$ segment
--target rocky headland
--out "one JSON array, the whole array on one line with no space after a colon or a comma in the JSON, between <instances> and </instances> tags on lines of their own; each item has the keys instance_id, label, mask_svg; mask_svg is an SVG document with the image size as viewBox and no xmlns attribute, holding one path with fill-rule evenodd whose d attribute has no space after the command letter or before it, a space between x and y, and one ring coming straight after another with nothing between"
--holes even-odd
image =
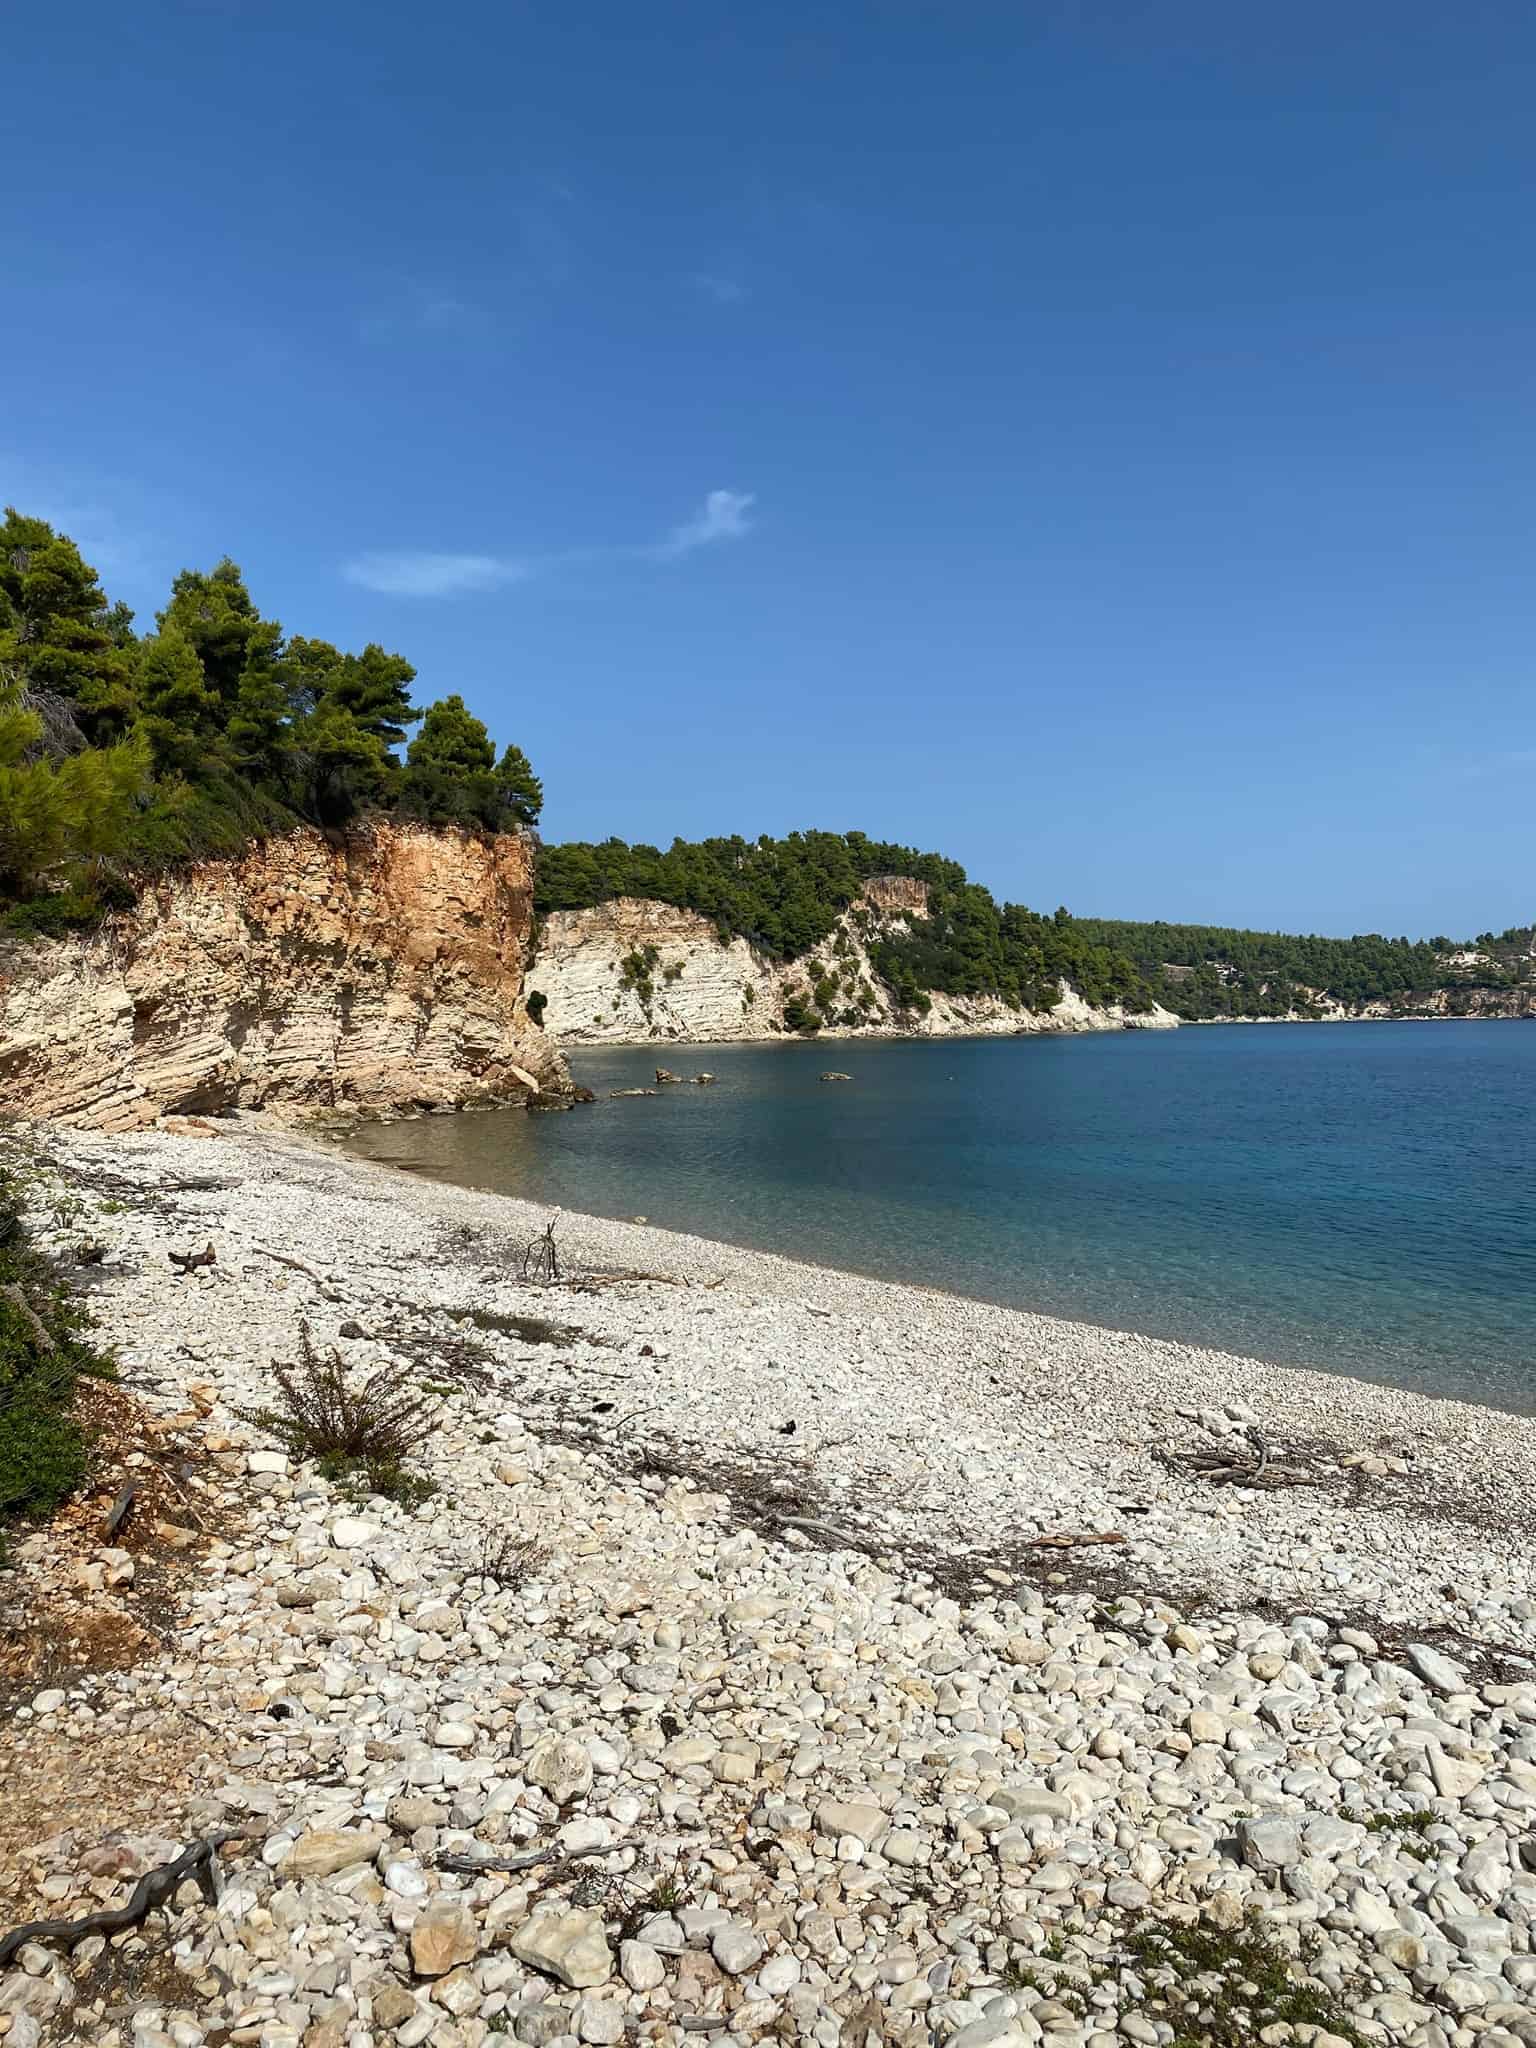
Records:
<instances>
[{"instance_id":1,"label":"rocky headland","mask_svg":"<svg viewBox=\"0 0 1536 2048\"><path fill-rule=\"evenodd\" d=\"M928 885L901 875L868 880L823 942L792 960L775 960L739 935L722 939L711 920L695 911L648 899L621 897L585 909L553 911L542 918L528 986L544 1000L543 1020L555 1039L565 1043L607 1043L763 1041L794 1034L795 1005L818 1003L837 1020L820 1026L821 1036L998 1036L1172 1027L1179 1021L1159 1006L1137 1013L1116 1004L1095 1007L1065 982L1053 1008L1018 1008L997 995L954 995L931 989L927 1009L900 1008L870 957L870 944L928 918Z\"/></svg>"},{"instance_id":2,"label":"rocky headland","mask_svg":"<svg viewBox=\"0 0 1536 2048\"><path fill-rule=\"evenodd\" d=\"M260 1107L290 1115L342 1108L375 1114L560 1095L570 1088L562 1059L523 1003L524 970L532 939L533 839L520 834L481 835L380 821L334 837L306 827L254 845L240 858L192 864L144 886L135 904L84 935L0 946L0 1112L104 1129L137 1129L165 1115Z\"/></svg>"}]
</instances>

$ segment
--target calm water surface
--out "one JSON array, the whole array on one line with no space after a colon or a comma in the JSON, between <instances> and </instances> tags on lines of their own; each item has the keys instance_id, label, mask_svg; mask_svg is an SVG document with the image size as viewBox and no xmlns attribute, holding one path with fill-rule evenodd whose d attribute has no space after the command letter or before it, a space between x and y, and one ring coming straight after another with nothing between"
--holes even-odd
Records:
<instances>
[{"instance_id":1,"label":"calm water surface","mask_svg":"<svg viewBox=\"0 0 1536 2048\"><path fill-rule=\"evenodd\" d=\"M564 1116L495 1112L368 1128L354 1141L359 1152L447 1180L667 1227L1063 1315L1536 1412L1536 1025L1458 1023L1200 1028L1079 1038L576 1050L571 1067L604 1100ZM711 1069L716 1086L670 1088L650 1099L607 1101L607 1090L649 1082L658 1058L685 1074ZM828 1067L852 1073L846 1085L819 1081Z\"/></svg>"}]
</instances>

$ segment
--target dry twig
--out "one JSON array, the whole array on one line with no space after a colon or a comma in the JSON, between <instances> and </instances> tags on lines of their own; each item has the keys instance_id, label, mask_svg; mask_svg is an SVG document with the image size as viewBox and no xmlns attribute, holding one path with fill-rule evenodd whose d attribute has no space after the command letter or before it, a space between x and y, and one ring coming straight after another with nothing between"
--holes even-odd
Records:
<instances>
[{"instance_id":1,"label":"dry twig","mask_svg":"<svg viewBox=\"0 0 1536 2048\"><path fill-rule=\"evenodd\" d=\"M552 1863L540 1882L546 1888L580 1862L612 1853L616 1845L577 1851L551 1863L556 1853L555 1844L543 1848L510 1856L472 1856L455 1852L439 1852L434 1859L435 1866L446 1872L471 1875L488 1872L516 1872Z\"/></svg>"},{"instance_id":2,"label":"dry twig","mask_svg":"<svg viewBox=\"0 0 1536 2048\"><path fill-rule=\"evenodd\" d=\"M324 1278L308 1265L293 1257L262 1246L253 1246L249 1249L254 1253L271 1259L301 1273L320 1286L325 1286Z\"/></svg>"}]
</instances>

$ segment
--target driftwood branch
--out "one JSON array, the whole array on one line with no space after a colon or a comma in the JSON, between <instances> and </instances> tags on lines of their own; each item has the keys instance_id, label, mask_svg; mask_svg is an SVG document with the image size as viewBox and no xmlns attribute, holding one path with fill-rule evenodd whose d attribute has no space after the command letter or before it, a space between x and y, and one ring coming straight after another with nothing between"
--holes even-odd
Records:
<instances>
[{"instance_id":1,"label":"driftwood branch","mask_svg":"<svg viewBox=\"0 0 1536 2048\"><path fill-rule=\"evenodd\" d=\"M657 1413L664 1404L659 1403L632 1410L620 1417L610 1426L609 1435L611 1439L616 1440L621 1430L650 1414Z\"/></svg>"},{"instance_id":2,"label":"driftwood branch","mask_svg":"<svg viewBox=\"0 0 1536 2048\"><path fill-rule=\"evenodd\" d=\"M1154 1454L1168 1469L1218 1485L1228 1485L1248 1489L1271 1490L1319 1483L1315 1474L1302 1468L1274 1463L1268 1442L1258 1429L1250 1425L1243 1433L1245 1448L1234 1445L1218 1450L1176 1451L1166 1445L1154 1446Z\"/></svg>"},{"instance_id":3,"label":"driftwood branch","mask_svg":"<svg viewBox=\"0 0 1536 2048\"><path fill-rule=\"evenodd\" d=\"M262 1246L252 1246L250 1251L273 1260L301 1273L321 1287L325 1284L323 1277L309 1266L296 1258Z\"/></svg>"},{"instance_id":4,"label":"driftwood branch","mask_svg":"<svg viewBox=\"0 0 1536 2048\"><path fill-rule=\"evenodd\" d=\"M807 1516L790 1515L774 1517L777 1530L793 1529L807 1534L818 1535L833 1541L840 1547L852 1551L860 1551L871 1538L841 1529L829 1523Z\"/></svg>"},{"instance_id":5,"label":"driftwood branch","mask_svg":"<svg viewBox=\"0 0 1536 2048\"><path fill-rule=\"evenodd\" d=\"M266 1834L266 1829L220 1831L199 1840L174 1859L143 1874L125 1904L102 1909L75 1920L39 1920L23 1924L0 1938L0 1969L7 1967L21 1948L29 1943L57 1943L70 1949L92 1934L113 1935L139 1925L154 1908L167 1904L187 1879L195 1879L210 1904L218 1898L213 1866L218 1850L227 1842Z\"/></svg>"},{"instance_id":6,"label":"driftwood branch","mask_svg":"<svg viewBox=\"0 0 1536 2048\"><path fill-rule=\"evenodd\" d=\"M551 1862L556 1854L555 1845L549 1845L543 1848L507 1856L475 1856L454 1852L441 1852L433 1859L437 1869L455 1874L472 1875L491 1872L500 1873L518 1872ZM574 1852L553 1862L541 1880L547 1887L576 1865L591 1858L610 1854L617 1845Z\"/></svg>"},{"instance_id":7,"label":"driftwood branch","mask_svg":"<svg viewBox=\"0 0 1536 2048\"><path fill-rule=\"evenodd\" d=\"M54 1340L19 1286L12 1282L0 1287L0 1293L21 1315L31 1330L35 1344L41 1353L52 1354L56 1348Z\"/></svg>"},{"instance_id":8,"label":"driftwood branch","mask_svg":"<svg viewBox=\"0 0 1536 2048\"><path fill-rule=\"evenodd\" d=\"M170 1251L168 1255L170 1261L184 1277L195 1270L216 1264L216 1250L211 1240L202 1250L189 1253Z\"/></svg>"},{"instance_id":9,"label":"driftwood branch","mask_svg":"<svg viewBox=\"0 0 1536 2048\"><path fill-rule=\"evenodd\" d=\"M137 1483L130 1481L118 1494L104 1520L102 1527L102 1538L107 1541L116 1534L132 1508L138 1492Z\"/></svg>"},{"instance_id":10,"label":"driftwood branch","mask_svg":"<svg viewBox=\"0 0 1536 2048\"><path fill-rule=\"evenodd\" d=\"M548 1284L558 1283L561 1278L556 1233L556 1228L561 1211L556 1210L541 1235L528 1243L523 1251L521 1265L521 1278L525 1283Z\"/></svg>"},{"instance_id":11,"label":"driftwood branch","mask_svg":"<svg viewBox=\"0 0 1536 2048\"><path fill-rule=\"evenodd\" d=\"M198 1513L196 1505L181 1477L173 1470L164 1455L151 1450L149 1454L162 1474L178 1492L191 1519L198 1528L206 1533L206 1525Z\"/></svg>"}]
</instances>

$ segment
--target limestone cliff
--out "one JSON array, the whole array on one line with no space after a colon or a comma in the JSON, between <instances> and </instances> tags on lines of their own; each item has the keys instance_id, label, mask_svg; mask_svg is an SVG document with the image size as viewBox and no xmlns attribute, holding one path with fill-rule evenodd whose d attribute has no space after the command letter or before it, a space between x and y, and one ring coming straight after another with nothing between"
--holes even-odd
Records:
<instances>
[{"instance_id":1,"label":"limestone cliff","mask_svg":"<svg viewBox=\"0 0 1536 2048\"><path fill-rule=\"evenodd\" d=\"M0 1111L108 1129L142 1127L163 1114L267 1106L306 1110L350 1106L374 1112L565 1092L570 1084L560 1055L524 1008L523 976L532 930L532 841L380 823L337 840L305 828L253 848L241 858L195 865L149 887L136 906L87 936L0 950Z\"/></svg>"},{"instance_id":2,"label":"limestone cliff","mask_svg":"<svg viewBox=\"0 0 1536 2048\"><path fill-rule=\"evenodd\" d=\"M996 996L961 997L934 992L927 1013L900 1015L870 962L868 941L927 915L927 885L905 877L873 878L824 942L793 962L775 962L738 937L722 942L710 921L697 913L656 901L623 897L589 909L553 912L543 920L528 985L545 998L544 1024L556 1041L575 1043L712 1042L776 1038L787 1032L786 1004L835 982L834 1005L844 1021L823 1030L822 1036L893 1036L1004 1035L1173 1026L1177 1020L1161 1008L1140 1016L1116 1008L1094 1009L1067 987L1055 1008L1037 1012L1015 1009Z\"/></svg>"}]
</instances>

